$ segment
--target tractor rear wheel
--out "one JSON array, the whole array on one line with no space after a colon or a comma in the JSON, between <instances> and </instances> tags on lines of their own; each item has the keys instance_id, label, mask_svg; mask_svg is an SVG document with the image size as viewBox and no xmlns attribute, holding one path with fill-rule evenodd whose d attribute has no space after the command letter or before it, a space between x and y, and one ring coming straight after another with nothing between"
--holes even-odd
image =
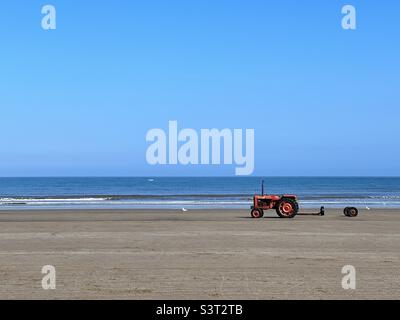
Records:
<instances>
[{"instance_id":1,"label":"tractor rear wheel","mask_svg":"<svg viewBox=\"0 0 400 320\"><path fill-rule=\"evenodd\" d=\"M297 201L293 199L288 198L284 198L279 201L276 208L276 211L279 217L284 218L292 218L298 213L299 207Z\"/></svg>"},{"instance_id":2,"label":"tractor rear wheel","mask_svg":"<svg viewBox=\"0 0 400 320\"><path fill-rule=\"evenodd\" d=\"M261 209L252 209L251 214L252 218L262 218L263 216L263 210Z\"/></svg>"}]
</instances>

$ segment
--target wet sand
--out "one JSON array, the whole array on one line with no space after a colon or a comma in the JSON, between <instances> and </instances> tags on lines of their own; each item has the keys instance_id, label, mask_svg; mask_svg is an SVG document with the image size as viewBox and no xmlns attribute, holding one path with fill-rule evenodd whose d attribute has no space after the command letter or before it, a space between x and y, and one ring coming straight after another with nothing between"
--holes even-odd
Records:
<instances>
[{"instance_id":1,"label":"wet sand","mask_svg":"<svg viewBox=\"0 0 400 320\"><path fill-rule=\"evenodd\" d=\"M43 211L0 211L0 299L228 299L400 299L400 210L362 210L357 218L346 218L339 210L327 210L326 216L298 216L294 219L278 219L272 211L261 219L250 219L248 210L192 210L185 212L174 210L97 210ZM56 269L56 290L43 290L41 284L43 265L53 265ZM344 265L353 265L356 269L356 290L344 290L341 285L343 275L341 271Z\"/></svg>"}]
</instances>

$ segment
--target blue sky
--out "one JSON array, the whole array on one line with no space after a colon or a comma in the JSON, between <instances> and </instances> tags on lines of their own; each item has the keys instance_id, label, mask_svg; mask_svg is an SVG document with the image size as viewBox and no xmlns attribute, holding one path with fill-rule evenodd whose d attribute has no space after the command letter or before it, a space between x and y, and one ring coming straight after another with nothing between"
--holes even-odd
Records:
<instances>
[{"instance_id":1,"label":"blue sky","mask_svg":"<svg viewBox=\"0 0 400 320\"><path fill-rule=\"evenodd\" d=\"M177 120L180 128L255 128L255 175L400 175L400 89L400 3L396 1L335 1L198 0L100 1L16 1L3 1L0 6L0 100L1 120L0 176L42 176L233 175L233 166L151 166L146 163L146 132L153 127L167 129L169 120ZM50 3L57 8L57 30L45 31L41 28L41 7ZM341 7L350 3L357 8L357 31L343 30L341 26Z\"/></svg>"}]
</instances>

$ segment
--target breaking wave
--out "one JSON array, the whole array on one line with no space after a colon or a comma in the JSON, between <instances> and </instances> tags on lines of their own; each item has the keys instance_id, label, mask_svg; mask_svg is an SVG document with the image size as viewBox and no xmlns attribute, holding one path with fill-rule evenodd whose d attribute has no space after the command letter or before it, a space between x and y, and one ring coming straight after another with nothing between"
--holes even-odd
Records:
<instances>
[{"instance_id":1,"label":"breaking wave","mask_svg":"<svg viewBox=\"0 0 400 320\"><path fill-rule=\"evenodd\" d=\"M225 194L209 195L187 195L99 195L77 196L60 196L38 197L0 197L0 208L89 208L180 208L184 207L191 208L247 208L251 205L252 195ZM316 196L309 196L299 197L300 205L306 208L313 208L323 205L327 207L342 207L347 205L366 206L373 208L400 208L400 196L393 196L389 195L379 196L361 196L320 195Z\"/></svg>"}]
</instances>

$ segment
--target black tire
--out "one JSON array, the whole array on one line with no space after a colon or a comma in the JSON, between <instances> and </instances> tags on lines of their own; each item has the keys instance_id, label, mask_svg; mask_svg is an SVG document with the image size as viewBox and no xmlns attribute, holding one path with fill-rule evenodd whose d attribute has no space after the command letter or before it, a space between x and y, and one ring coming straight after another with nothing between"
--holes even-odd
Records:
<instances>
[{"instance_id":1,"label":"black tire","mask_svg":"<svg viewBox=\"0 0 400 320\"><path fill-rule=\"evenodd\" d=\"M358 216L358 209L354 207L349 207L347 212L347 216L350 217L354 217Z\"/></svg>"},{"instance_id":2,"label":"black tire","mask_svg":"<svg viewBox=\"0 0 400 320\"><path fill-rule=\"evenodd\" d=\"M345 207L343 211L343 212L345 216L349 216L348 211L350 207Z\"/></svg>"},{"instance_id":3,"label":"black tire","mask_svg":"<svg viewBox=\"0 0 400 320\"><path fill-rule=\"evenodd\" d=\"M278 203L276 207L276 211L279 217L284 218L292 218L296 216L299 210L299 206L296 200L289 198L282 198ZM292 211L290 212L284 212L283 208L281 207L288 203L292 208Z\"/></svg>"},{"instance_id":4,"label":"black tire","mask_svg":"<svg viewBox=\"0 0 400 320\"><path fill-rule=\"evenodd\" d=\"M256 219L264 217L263 216L263 210L261 209L252 209L251 212L251 217Z\"/></svg>"}]
</instances>

